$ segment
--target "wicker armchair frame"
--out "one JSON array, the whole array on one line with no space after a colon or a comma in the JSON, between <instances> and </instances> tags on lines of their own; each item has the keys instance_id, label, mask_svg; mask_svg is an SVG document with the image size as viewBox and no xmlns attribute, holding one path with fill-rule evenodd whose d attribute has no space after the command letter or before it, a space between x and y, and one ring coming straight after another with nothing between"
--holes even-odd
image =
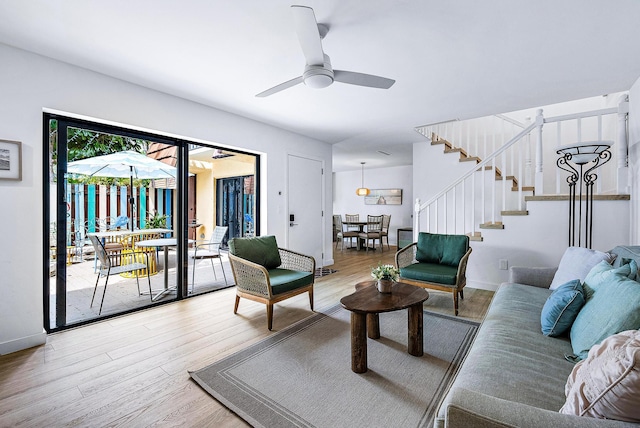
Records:
<instances>
[{"instance_id":1,"label":"wicker armchair frame","mask_svg":"<svg viewBox=\"0 0 640 428\"><path fill-rule=\"evenodd\" d=\"M313 296L314 276L312 275L311 283L284 293L274 294L271 285L268 270L260 265L229 253L229 258L236 285L236 297L234 309L236 315L241 297L267 305L267 328L272 331L273 311L273 305L294 296L305 293L309 293L310 308L313 312L314 306ZM282 248L278 248L281 260L279 268L314 273L315 271L315 258Z\"/></svg>"},{"instance_id":2,"label":"wicker armchair frame","mask_svg":"<svg viewBox=\"0 0 640 428\"><path fill-rule=\"evenodd\" d=\"M400 277L400 281L424 288L450 292L453 294L454 312L457 317L458 313L458 297L463 300L464 298L463 289L466 284L466 269L469 256L473 249L470 247L461 259L456 274L456 284L452 285L421 281ZM419 263L416 259L417 243L415 242L398 251L395 256L395 263L397 268L401 269L412 264Z\"/></svg>"}]
</instances>

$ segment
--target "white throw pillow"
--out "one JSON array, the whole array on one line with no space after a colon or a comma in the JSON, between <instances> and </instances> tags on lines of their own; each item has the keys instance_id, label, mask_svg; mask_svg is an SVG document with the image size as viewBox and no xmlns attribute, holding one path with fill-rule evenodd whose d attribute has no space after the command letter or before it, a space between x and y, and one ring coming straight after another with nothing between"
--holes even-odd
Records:
<instances>
[{"instance_id":1,"label":"white throw pillow","mask_svg":"<svg viewBox=\"0 0 640 428\"><path fill-rule=\"evenodd\" d=\"M611 336L591 348L586 359L576 364L569 377L565 388L566 400L564 406L560 409L560 413L604 419L612 419L630 422L640 422L640 330L629 330Z\"/></svg>"},{"instance_id":2,"label":"white throw pillow","mask_svg":"<svg viewBox=\"0 0 640 428\"><path fill-rule=\"evenodd\" d=\"M578 278L582 283L593 267L602 261L605 261L610 264L615 259L615 255L581 247L568 247L561 260L549 289L554 290L561 285Z\"/></svg>"}]
</instances>

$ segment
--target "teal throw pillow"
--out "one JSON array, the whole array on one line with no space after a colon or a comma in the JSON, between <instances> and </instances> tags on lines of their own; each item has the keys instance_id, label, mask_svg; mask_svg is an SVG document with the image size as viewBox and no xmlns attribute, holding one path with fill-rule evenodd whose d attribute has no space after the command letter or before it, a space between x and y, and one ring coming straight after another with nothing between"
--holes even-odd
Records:
<instances>
[{"instance_id":1,"label":"teal throw pillow","mask_svg":"<svg viewBox=\"0 0 640 428\"><path fill-rule=\"evenodd\" d=\"M275 236L260 236L262 237L240 238L232 238L229 242L229 249L231 254L261 265L268 270L276 268L281 265L281 260Z\"/></svg>"},{"instance_id":2,"label":"teal throw pillow","mask_svg":"<svg viewBox=\"0 0 640 428\"><path fill-rule=\"evenodd\" d=\"M591 347L600 343L609 336L628 330L640 330L640 283L630 279L624 274L614 272L608 275L603 274L590 276L584 281L590 280L589 286L592 291L585 304L578 314L571 328L570 333L571 342L574 354L583 360L586 356Z\"/></svg>"},{"instance_id":3,"label":"teal throw pillow","mask_svg":"<svg viewBox=\"0 0 640 428\"><path fill-rule=\"evenodd\" d=\"M623 265L628 264L630 268L630 274L628 275L629 279L633 280L638 281L639 272L638 271L638 265L636 260L632 259L622 258L621 264Z\"/></svg>"},{"instance_id":4,"label":"teal throw pillow","mask_svg":"<svg viewBox=\"0 0 640 428\"><path fill-rule=\"evenodd\" d=\"M585 302L584 291L579 279L568 282L556 288L547 299L541 312L541 327L543 335L554 337L560 336L569 331L574 321Z\"/></svg>"},{"instance_id":5,"label":"teal throw pillow","mask_svg":"<svg viewBox=\"0 0 640 428\"><path fill-rule=\"evenodd\" d=\"M606 284L609 279L617 274L634 280L636 275L632 271L632 266L630 262L632 261L637 271L637 265L635 260L628 260L627 263L614 268L612 265L604 261L602 261L593 267L584 279L583 287L585 294L585 298L588 300L592 295L595 289L602 284Z\"/></svg>"}]
</instances>

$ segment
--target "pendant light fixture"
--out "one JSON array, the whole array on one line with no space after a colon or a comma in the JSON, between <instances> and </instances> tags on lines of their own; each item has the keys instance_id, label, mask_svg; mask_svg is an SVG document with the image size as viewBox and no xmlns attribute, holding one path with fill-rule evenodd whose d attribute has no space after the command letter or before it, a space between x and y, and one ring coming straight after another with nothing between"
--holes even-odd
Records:
<instances>
[{"instance_id":1,"label":"pendant light fixture","mask_svg":"<svg viewBox=\"0 0 640 428\"><path fill-rule=\"evenodd\" d=\"M364 166L365 162L361 162L362 168L362 176L361 187L356 190L356 194L359 196L366 196L370 194L370 189L364 187Z\"/></svg>"}]
</instances>

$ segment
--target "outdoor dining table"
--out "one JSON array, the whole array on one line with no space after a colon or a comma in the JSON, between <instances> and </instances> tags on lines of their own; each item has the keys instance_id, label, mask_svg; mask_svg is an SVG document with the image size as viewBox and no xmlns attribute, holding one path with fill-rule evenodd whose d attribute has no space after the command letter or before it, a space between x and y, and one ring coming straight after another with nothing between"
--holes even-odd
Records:
<instances>
[{"instance_id":1,"label":"outdoor dining table","mask_svg":"<svg viewBox=\"0 0 640 428\"><path fill-rule=\"evenodd\" d=\"M91 232L87 235L92 235L97 237L101 240L103 244L112 243L122 243L122 250L131 250L138 241L150 236L161 236L173 233L173 230L164 228L152 228L150 229L141 229L132 231L128 230L114 230ZM153 260L149 268L149 274L151 275L156 273L155 266L155 254L153 254ZM97 259L94 259L94 272L97 268ZM127 277L132 277L132 273L120 274Z\"/></svg>"},{"instance_id":2,"label":"outdoor dining table","mask_svg":"<svg viewBox=\"0 0 640 428\"><path fill-rule=\"evenodd\" d=\"M173 233L173 230L164 228L155 228L151 229L141 229L132 231L128 230L113 230L105 231L91 232L88 234L96 236L104 241L108 241L109 242L127 237L135 236L139 236L141 238L147 235L161 235L169 233Z\"/></svg>"},{"instance_id":3,"label":"outdoor dining table","mask_svg":"<svg viewBox=\"0 0 640 428\"><path fill-rule=\"evenodd\" d=\"M154 301L165 294L176 289L176 287L168 287L168 251L169 247L173 247L177 246L177 238L159 238L155 239L143 240L136 242L136 246L145 248L158 247L163 247L164 257L164 288L156 295L152 297L153 302ZM188 242L193 243L196 241L189 239Z\"/></svg>"}]
</instances>

